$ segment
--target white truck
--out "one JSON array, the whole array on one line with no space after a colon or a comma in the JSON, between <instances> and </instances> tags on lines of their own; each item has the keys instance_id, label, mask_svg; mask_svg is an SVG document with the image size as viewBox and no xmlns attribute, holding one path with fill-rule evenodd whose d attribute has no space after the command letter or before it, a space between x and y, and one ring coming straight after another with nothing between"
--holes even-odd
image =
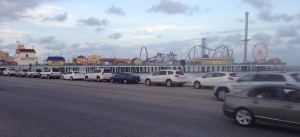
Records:
<instances>
[{"instance_id":1,"label":"white truck","mask_svg":"<svg viewBox=\"0 0 300 137\"><path fill-rule=\"evenodd\" d=\"M96 80L98 82L105 80L106 81L110 81L111 76L112 78L112 73L110 69L95 69L97 70L93 70L92 72L86 74L84 78L85 81L94 81Z\"/></svg>"},{"instance_id":2,"label":"white truck","mask_svg":"<svg viewBox=\"0 0 300 137\"><path fill-rule=\"evenodd\" d=\"M41 74L39 74L43 71L40 69L36 69L28 71L26 77L32 77L30 78L40 77Z\"/></svg>"},{"instance_id":3,"label":"white truck","mask_svg":"<svg viewBox=\"0 0 300 137\"><path fill-rule=\"evenodd\" d=\"M60 69L56 68L51 68L53 69L47 69L43 71L45 72L40 72L40 78L45 78L49 79L54 78L60 78L61 77L61 73Z\"/></svg>"}]
</instances>

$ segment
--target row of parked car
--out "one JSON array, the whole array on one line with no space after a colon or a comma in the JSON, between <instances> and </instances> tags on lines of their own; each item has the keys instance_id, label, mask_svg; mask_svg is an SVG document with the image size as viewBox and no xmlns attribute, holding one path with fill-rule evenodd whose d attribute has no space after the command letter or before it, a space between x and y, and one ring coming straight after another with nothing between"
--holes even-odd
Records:
<instances>
[{"instance_id":1,"label":"row of parked car","mask_svg":"<svg viewBox=\"0 0 300 137\"><path fill-rule=\"evenodd\" d=\"M224 101L223 108L224 115L234 119L239 125L246 126L250 126L260 121L288 126L300 127L300 73L294 72L264 72L248 73L244 75L240 75L234 72L211 72L196 78L191 81L191 85L196 89L208 87L213 87L215 97L220 101ZM109 81L112 83L118 82L119 83L139 83L142 78L138 75L133 73L127 72L118 73L114 75L109 69L98 69L86 74L80 72L74 71L63 73L60 72L60 70L55 68L43 71L39 69L31 70L22 69L22 70L15 71L11 68L3 71L3 75L11 76L12 75L19 76L47 78L60 78L64 80L72 80L99 81ZM189 82L185 73L179 70L160 70L150 75L149 75L144 78L146 87L156 84L165 85L169 87L174 86L178 86L180 87Z\"/></svg>"}]
</instances>

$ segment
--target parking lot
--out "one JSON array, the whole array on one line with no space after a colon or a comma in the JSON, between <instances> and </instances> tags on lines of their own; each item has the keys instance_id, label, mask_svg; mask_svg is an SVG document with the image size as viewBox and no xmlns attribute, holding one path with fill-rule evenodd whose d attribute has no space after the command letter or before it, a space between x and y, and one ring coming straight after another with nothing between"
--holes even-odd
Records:
<instances>
[{"instance_id":1,"label":"parking lot","mask_svg":"<svg viewBox=\"0 0 300 137\"><path fill-rule=\"evenodd\" d=\"M276 137L298 137L300 133L298 129L293 129L260 124L254 127L246 128L238 126L233 120L224 116L222 110L222 102L217 101L213 94L213 90L209 89L196 89L187 86L181 87L149 86L142 84L114 84L107 82L96 82L74 81L55 79L47 79L0 76L0 136L94 136L126 136L135 137L147 136L151 137L168 136L188 137L192 136L215 137L265 137L269 136Z\"/></svg>"}]
</instances>

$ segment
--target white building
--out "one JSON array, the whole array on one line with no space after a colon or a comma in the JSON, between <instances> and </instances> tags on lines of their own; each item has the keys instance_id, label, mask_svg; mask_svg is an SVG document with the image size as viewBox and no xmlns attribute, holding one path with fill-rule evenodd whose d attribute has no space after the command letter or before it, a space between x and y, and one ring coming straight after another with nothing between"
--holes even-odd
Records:
<instances>
[{"instance_id":1,"label":"white building","mask_svg":"<svg viewBox=\"0 0 300 137\"><path fill-rule=\"evenodd\" d=\"M34 49L26 49L23 44L19 44L16 50L16 52L15 61L17 65L37 65L37 60L36 53Z\"/></svg>"}]
</instances>

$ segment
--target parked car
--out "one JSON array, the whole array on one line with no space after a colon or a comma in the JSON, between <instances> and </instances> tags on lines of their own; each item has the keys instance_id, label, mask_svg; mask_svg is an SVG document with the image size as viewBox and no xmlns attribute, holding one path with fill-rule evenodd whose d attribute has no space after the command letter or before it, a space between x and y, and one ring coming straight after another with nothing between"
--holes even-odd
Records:
<instances>
[{"instance_id":1,"label":"parked car","mask_svg":"<svg viewBox=\"0 0 300 137\"><path fill-rule=\"evenodd\" d=\"M187 82L186 77L186 75L180 70L160 70L151 75L147 76L145 80L145 84L148 86L150 86L154 84L164 84L169 87L176 85L178 86L182 86Z\"/></svg>"},{"instance_id":2,"label":"parked car","mask_svg":"<svg viewBox=\"0 0 300 137\"><path fill-rule=\"evenodd\" d=\"M61 79L66 80L66 79L73 80L83 80L84 78L84 74L80 72L76 71L70 71L68 72L67 72L63 74L62 73Z\"/></svg>"},{"instance_id":3,"label":"parked car","mask_svg":"<svg viewBox=\"0 0 300 137\"><path fill-rule=\"evenodd\" d=\"M140 79L140 76L137 75L133 73L129 72L120 72L122 73L117 73L116 75L111 77L111 83L120 82L125 84L130 83L137 83L135 84L139 83Z\"/></svg>"},{"instance_id":4,"label":"parked car","mask_svg":"<svg viewBox=\"0 0 300 137\"><path fill-rule=\"evenodd\" d=\"M91 72L85 75L85 76L84 80L87 81L94 81L96 80L98 82L105 80L110 81L111 77L112 77L112 73L110 69L98 69L94 70Z\"/></svg>"},{"instance_id":5,"label":"parked car","mask_svg":"<svg viewBox=\"0 0 300 137\"><path fill-rule=\"evenodd\" d=\"M282 84L299 85L300 83L300 74L298 73L294 73L276 72L257 72L259 73L254 73L245 75L234 81L220 83L215 86L214 90L214 94L217 99L221 101L225 100L224 99L224 94L227 93L235 93L240 91L251 87L256 85L267 84Z\"/></svg>"},{"instance_id":6,"label":"parked car","mask_svg":"<svg viewBox=\"0 0 300 137\"><path fill-rule=\"evenodd\" d=\"M6 68L3 72L3 75L6 76L11 76L16 74L15 69L16 68L8 68L10 67Z\"/></svg>"},{"instance_id":7,"label":"parked car","mask_svg":"<svg viewBox=\"0 0 300 137\"><path fill-rule=\"evenodd\" d=\"M33 69L35 70L31 70L27 72L26 77L32 77L30 78L40 77L41 74L39 74L43 71L40 69Z\"/></svg>"},{"instance_id":8,"label":"parked car","mask_svg":"<svg viewBox=\"0 0 300 137\"><path fill-rule=\"evenodd\" d=\"M19 69L21 70L17 70L15 76L18 77L16 76L21 77L26 77L27 73L29 70L27 69Z\"/></svg>"},{"instance_id":9,"label":"parked car","mask_svg":"<svg viewBox=\"0 0 300 137\"><path fill-rule=\"evenodd\" d=\"M237 93L231 94L226 94L223 106L224 115L229 117L234 118L237 123L242 126L250 126L258 122L265 122L274 124L281 125L296 127L300 127L300 87L298 86L285 85L273 84L264 84L247 89Z\"/></svg>"},{"instance_id":10,"label":"parked car","mask_svg":"<svg viewBox=\"0 0 300 137\"><path fill-rule=\"evenodd\" d=\"M56 68L51 68L53 69L49 69L43 70L45 71L40 73L40 78L49 78L47 79L56 78L60 78L61 77L61 73L60 69Z\"/></svg>"},{"instance_id":11,"label":"parked car","mask_svg":"<svg viewBox=\"0 0 300 137\"><path fill-rule=\"evenodd\" d=\"M237 79L237 73L233 72L212 72L208 73L201 77L196 78L192 81L193 85L194 88L198 89L202 87L213 87L217 85L218 83L226 81L232 81L236 79Z\"/></svg>"}]
</instances>

